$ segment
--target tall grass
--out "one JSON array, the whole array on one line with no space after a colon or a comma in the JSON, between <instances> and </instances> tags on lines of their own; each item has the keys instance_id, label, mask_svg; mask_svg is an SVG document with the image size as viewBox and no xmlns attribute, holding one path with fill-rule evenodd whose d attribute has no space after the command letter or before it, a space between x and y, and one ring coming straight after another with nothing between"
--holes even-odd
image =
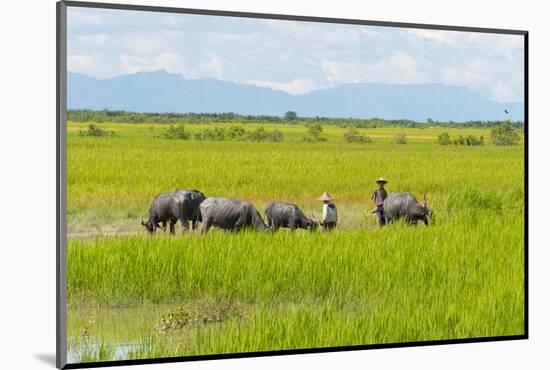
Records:
<instances>
[{"instance_id":1,"label":"tall grass","mask_svg":"<svg viewBox=\"0 0 550 370\"><path fill-rule=\"evenodd\" d=\"M170 334L176 339L170 344L154 329L159 320L149 322L150 335L156 341L145 356L164 356L314 347L522 334L523 330L523 284L522 219L481 210L475 218L462 212L451 222L428 228L397 225L374 232L360 231L330 233L280 233L272 235L248 232L237 235L214 233L206 236L105 238L94 240L74 240L70 242L68 259L69 305L75 309L82 305L95 304L108 310L113 307L196 301L210 296L243 303L247 308L242 320L231 320L223 324L189 329Z\"/></svg>"}]
</instances>

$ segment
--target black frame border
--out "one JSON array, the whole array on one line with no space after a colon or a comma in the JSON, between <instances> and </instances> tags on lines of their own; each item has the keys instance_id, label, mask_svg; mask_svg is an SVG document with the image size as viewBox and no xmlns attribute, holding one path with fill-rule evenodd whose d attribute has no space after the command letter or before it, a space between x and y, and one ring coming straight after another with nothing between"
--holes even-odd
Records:
<instances>
[{"instance_id":1,"label":"black frame border","mask_svg":"<svg viewBox=\"0 0 550 370\"><path fill-rule=\"evenodd\" d=\"M520 30L447 25L380 21L291 15L184 8L76 1L57 1L56 6L56 112L57 130L56 151L56 198L57 202L56 215L56 354L56 367L60 369L71 369L182 362L302 354L307 354L375 349L398 348L520 340L529 339L529 307L528 284L529 277L528 228L528 196L529 192L528 175L529 137L528 133L529 91L529 66L528 31ZM66 118L67 96L66 92L67 72L67 7L73 7L170 13L297 21L375 26L468 32L520 35L524 36L524 205L524 334L518 335L439 340L418 341L395 343L370 344L360 345L235 353L128 360L123 360L67 364L66 347L67 342L66 333L66 190Z\"/></svg>"}]
</instances>

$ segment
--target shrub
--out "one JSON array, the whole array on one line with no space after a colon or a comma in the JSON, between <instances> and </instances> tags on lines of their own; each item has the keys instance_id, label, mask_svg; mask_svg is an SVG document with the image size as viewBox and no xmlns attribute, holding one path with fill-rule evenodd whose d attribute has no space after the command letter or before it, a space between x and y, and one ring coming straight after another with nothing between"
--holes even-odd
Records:
<instances>
[{"instance_id":1,"label":"shrub","mask_svg":"<svg viewBox=\"0 0 550 370\"><path fill-rule=\"evenodd\" d=\"M349 142L365 143L369 143L372 142L372 139L364 134L360 134L356 128L354 127L350 127L348 131L344 133L344 141Z\"/></svg>"},{"instance_id":2,"label":"shrub","mask_svg":"<svg viewBox=\"0 0 550 370\"><path fill-rule=\"evenodd\" d=\"M407 143L407 139L405 134L403 133L399 133L394 136L394 142L397 144L405 144Z\"/></svg>"},{"instance_id":3,"label":"shrub","mask_svg":"<svg viewBox=\"0 0 550 370\"><path fill-rule=\"evenodd\" d=\"M323 129L320 123L312 123L306 125L308 129L307 134L303 139L303 141L308 142L313 142L326 141L326 138L322 136L322 133Z\"/></svg>"},{"instance_id":4,"label":"shrub","mask_svg":"<svg viewBox=\"0 0 550 370\"><path fill-rule=\"evenodd\" d=\"M450 136L446 131L438 136L438 143L442 145L448 145L452 143L452 141Z\"/></svg>"},{"instance_id":5,"label":"shrub","mask_svg":"<svg viewBox=\"0 0 550 370\"><path fill-rule=\"evenodd\" d=\"M198 132L193 134L193 139L199 141L206 140L205 136L203 132Z\"/></svg>"},{"instance_id":6,"label":"shrub","mask_svg":"<svg viewBox=\"0 0 550 370\"><path fill-rule=\"evenodd\" d=\"M452 140L453 144L456 145L464 145L465 143L465 141L463 137L461 136L463 135L459 135L459 137L455 139Z\"/></svg>"},{"instance_id":7,"label":"shrub","mask_svg":"<svg viewBox=\"0 0 550 370\"><path fill-rule=\"evenodd\" d=\"M102 137L107 136L113 136L115 135L114 131L102 129L95 124L90 124L87 130L79 130L79 135L82 136Z\"/></svg>"},{"instance_id":8,"label":"shrub","mask_svg":"<svg viewBox=\"0 0 550 370\"><path fill-rule=\"evenodd\" d=\"M504 146L505 145L517 145L519 141L519 136L517 132L509 121L506 121L495 127L491 131L491 140L494 145Z\"/></svg>"},{"instance_id":9,"label":"shrub","mask_svg":"<svg viewBox=\"0 0 550 370\"><path fill-rule=\"evenodd\" d=\"M251 131L247 131L241 126L232 126L227 129L215 127L214 129L207 128L200 132L193 134L193 139L201 141L207 140L214 141L253 141L257 142L266 141L272 141L276 142L283 141L284 137L282 132L276 129L270 132L263 127L259 127Z\"/></svg>"},{"instance_id":10,"label":"shrub","mask_svg":"<svg viewBox=\"0 0 550 370\"><path fill-rule=\"evenodd\" d=\"M259 127L248 133L246 140L250 141L254 141L258 142L265 141L265 140L267 136L266 131L263 127Z\"/></svg>"},{"instance_id":11,"label":"shrub","mask_svg":"<svg viewBox=\"0 0 550 370\"><path fill-rule=\"evenodd\" d=\"M226 140L226 130L222 128L215 127L213 130L208 130L209 132L209 134L212 140L217 141L222 141Z\"/></svg>"},{"instance_id":12,"label":"shrub","mask_svg":"<svg viewBox=\"0 0 550 370\"><path fill-rule=\"evenodd\" d=\"M478 138L472 135L468 135L467 137L463 137L462 135L459 135L459 137L455 139L452 140L452 143L456 145L478 146L484 144L484 138L485 137L481 136Z\"/></svg>"},{"instance_id":13,"label":"shrub","mask_svg":"<svg viewBox=\"0 0 550 370\"><path fill-rule=\"evenodd\" d=\"M245 127L238 125L240 126L232 126L227 130L227 134L224 136L226 136L228 140L240 140L244 137L246 132L244 128Z\"/></svg>"},{"instance_id":14,"label":"shrub","mask_svg":"<svg viewBox=\"0 0 550 370\"><path fill-rule=\"evenodd\" d=\"M269 141L276 142L280 142L284 140L284 136L283 134L280 130L276 129L275 129L270 133L268 134L266 139Z\"/></svg>"},{"instance_id":15,"label":"shrub","mask_svg":"<svg viewBox=\"0 0 550 370\"><path fill-rule=\"evenodd\" d=\"M213 129L207 128L201 132L197 133L194 134L194 139L197 140L224 141L227 139L229 139L229 135L227 134L225 129L216 127Z\"/></svg>"},{"instance_id":16,"label":"shrub","mask_svg":"<svg viewBox=\"0 0 550 370\"><path fill-rule=\"evenodd\" d=\"M184 125L180 124L181 125L170 125L163 135L164 138L170 139L174 139L187 140L190 138L190 134L186 131L185 130Z\"/></svg>"},{"instance_id":17,"label":"shrub","mask_svg":"<svg viewBox=\"0 0 550 370\"><path fill-rule=\"evenodd\" d=\"M476 146L483 145L484 143L484 138L485 137L481 136L478 138L472 135L468 135L466 138L466 145L471 146Z\"/></svg>"}]
</instances>

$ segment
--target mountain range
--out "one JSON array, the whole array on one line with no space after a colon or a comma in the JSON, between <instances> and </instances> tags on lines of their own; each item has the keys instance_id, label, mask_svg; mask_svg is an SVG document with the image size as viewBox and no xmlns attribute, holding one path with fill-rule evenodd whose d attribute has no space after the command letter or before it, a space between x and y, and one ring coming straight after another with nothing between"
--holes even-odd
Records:
<instances>
[{"instance_id":1,"label":"mountain range","mask_svg":"<svg viewBox=\"0 0 550 370\"><path fill-rule=\"evenodd\" d=\"M503 120L524 121L523 103L501 103L492 101L468 88L441 84L404 84L360 83L344 84L299 95L294 95L268 88L212 79L186 79L181 75L160 70L149 72L139 72L106 79L98 79L77 73L68 72L68 109L123 110L137 112L212 113L232 112L244 115L274 115L281 116L287 111L295 111L299 116L306 117L322 116L326 117L404 119L423 121L429 118L440 121Z\"/></svg>"}]
</instances>

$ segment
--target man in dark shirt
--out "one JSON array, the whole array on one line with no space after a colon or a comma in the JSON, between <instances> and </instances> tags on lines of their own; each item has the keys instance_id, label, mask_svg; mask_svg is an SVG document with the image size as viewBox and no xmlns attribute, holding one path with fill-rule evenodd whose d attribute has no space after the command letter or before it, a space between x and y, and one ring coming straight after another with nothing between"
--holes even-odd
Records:
<instances>
[{"instance_id":1,"label":"man in dark shirt","mask_svg":"<svg viewBox=\"0 0 550 370\"><path fill-rule=\"evenodd\" d=\"M375 202L376 207L375 213L376 212L378 216L379 225L384 227L385 223L385 219L383 205L384 200L387 198L387 193L384 187L387 182L388 181L381 177L376 182L378 185L378 189L375 190L370 198Z\"/></svg>"}]
</instances>

